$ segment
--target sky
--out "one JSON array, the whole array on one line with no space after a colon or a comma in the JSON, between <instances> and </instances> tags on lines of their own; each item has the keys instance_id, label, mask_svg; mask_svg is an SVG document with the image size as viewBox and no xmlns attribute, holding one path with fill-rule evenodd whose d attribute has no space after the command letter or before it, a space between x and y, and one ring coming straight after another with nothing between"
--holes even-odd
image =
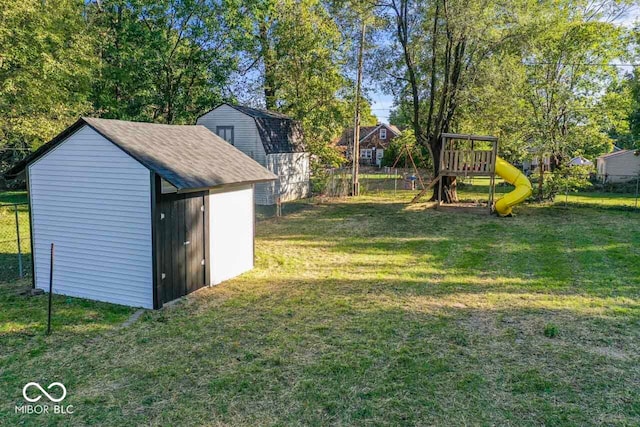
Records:
<instances>
[{"instance_id":1,"label":"sky","mask_svg":"<svg viewBox=\"0 0 640 427\"><path fill-rule=\"evenodd\" d=\"M389 123L389 113L393 106L393 96L382 91L381 88L376 85L375 89L371 91L372 111L378 118L378 120L385 123ZM631 27L636 22L640 20L640 6L636 5L636 6L631 7L627 13L619 18L616 22L626 27ZM376 83L370 82L371 85Z\"/></svg>"}]
</instances>

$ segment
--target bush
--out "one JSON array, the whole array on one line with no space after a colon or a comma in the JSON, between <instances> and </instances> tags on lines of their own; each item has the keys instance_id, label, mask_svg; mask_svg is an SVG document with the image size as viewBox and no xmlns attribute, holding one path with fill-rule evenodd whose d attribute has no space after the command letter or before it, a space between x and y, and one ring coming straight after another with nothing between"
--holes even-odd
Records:
<instances>
[{"instance_id":1,"label":"bush","mask_svg":"<svg viewBox=\"0 0 640 427\"><path fill-rule=\"evenodd\" d=\"M540 176L539 172L531 175L530 179L534 188L534 194L537 199L542 200L554 200L555 196L560 193L568 192L583 191L592 189L593 185L590 179L594 169L590 166L564 166L557 169L553 173L545 172L543 178L542 194L540 194L539 184Z\"/></svg>"}]
</instances>

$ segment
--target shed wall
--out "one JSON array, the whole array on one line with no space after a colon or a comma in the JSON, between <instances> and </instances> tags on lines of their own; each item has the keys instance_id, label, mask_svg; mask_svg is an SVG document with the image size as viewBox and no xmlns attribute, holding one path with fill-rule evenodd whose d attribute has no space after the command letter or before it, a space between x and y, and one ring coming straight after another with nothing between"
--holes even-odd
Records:
<instances>
[{"instance_id":1,"label":"shed wall","mask_svg":"<svg viewBox=\"0 0 640 427\"><path fill-rule=\"evenodd\" d=\"M54 293L132 306L153 308L150 171L92 129L84 126L54 149L29 166L29 189L33 222L34 274L36 287L48 290L50 259L50 243L55 243L54 282Z\"/></svg>"},{"instance_id":2,"label":"shed wall","mask_svg":"<svg viewBox=\"0 0 640 427\"><path fill-rule=\"evenodd\" d=\"M211 190L209 196L210 234L210 248L211 284L214 285L252 269L254 264L254 202L253 187L249 185L233 189Z\"/></svg>"},{"instance_id":3,"label":"shed wall","mask_svg":"<svg viewBox=\"0 0 640 427\"><path fill-rule=\"evenodd\" d=\"M279 195L282 202L291 201L309 196L310 190L309 178L310 174L309 153L280 153L267 155L267 163L266 167L279 178L274 182L264 184L264 191L263 195L258 194L256 198L258 204L264 204L268 205L275 204ZM258 196L262 196L262 203L258 202Z\"/></svg>"}]
</instances>

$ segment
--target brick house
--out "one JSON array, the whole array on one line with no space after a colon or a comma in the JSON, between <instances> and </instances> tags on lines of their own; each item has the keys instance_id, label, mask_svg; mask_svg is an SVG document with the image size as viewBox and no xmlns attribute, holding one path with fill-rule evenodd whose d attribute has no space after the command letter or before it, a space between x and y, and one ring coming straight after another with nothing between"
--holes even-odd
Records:
<instances>
[{"instance_id":1,"label":"brick house","mask_svg":"<svg viewBox=\"0 0 640 427\"><path fill-rule=\"evenodd\" d=\"M381 166L385 150L388 149L390 142L395 138L400 135L400 131L396 126L380 123L374 126L360 126L360 144L359 163L363 165L370 165ZM340 138L335 141L336 148L342 152L347 159L351 159L351 152L353 141L353 127L345 130Z\"/></svg>"}]
</instances>

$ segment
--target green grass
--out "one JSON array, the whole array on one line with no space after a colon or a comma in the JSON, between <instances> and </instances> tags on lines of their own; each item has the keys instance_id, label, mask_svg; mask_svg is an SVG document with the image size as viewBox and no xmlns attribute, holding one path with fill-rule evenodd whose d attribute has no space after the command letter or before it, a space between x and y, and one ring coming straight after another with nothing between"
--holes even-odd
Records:
<instances>
[{"instance_id":1,"label":"green grass","mask_svg":"<svg viewBox=\"0 0 640 427\"><path fill-rule=\"evenodd\" d=\"M17 285L0 285L0 424L120 425L639 425L640 417L640 213L621 209L599 209L575 205L527 205L516 209L517 217L502 219L480 212L425 209L429 204L406 205L413 192L393 198L381 194L323 204L301 205L290 216L258 222L256 269L238 278L189 296L175 306L146 314L128 329L117 328L130 311L116 306L56 298L56 309L62 318L51 337L43 337L45 297L17 297ZM21 389L27 381L64 382L69 392L65 403L76 407L72 416L15 416L12 406L21 401Z\"/></svg>"},{"instance_id":2,"label":"green grass","mask_svg":"<svg viewBox=\"0 0 640 427\"><path fill-rule=\"evenodd\" d=\"M30 226L29 220L27 198L26 192L22 191L12 191L0 193L0 283L15 280L19 278L18 246L15 214L16 204L17 204L20 239L20 247L22 255L23 269L23 275L30 275L31 265L31 255L30 234L29 230Z\"/></svg>"}]
</instances>

